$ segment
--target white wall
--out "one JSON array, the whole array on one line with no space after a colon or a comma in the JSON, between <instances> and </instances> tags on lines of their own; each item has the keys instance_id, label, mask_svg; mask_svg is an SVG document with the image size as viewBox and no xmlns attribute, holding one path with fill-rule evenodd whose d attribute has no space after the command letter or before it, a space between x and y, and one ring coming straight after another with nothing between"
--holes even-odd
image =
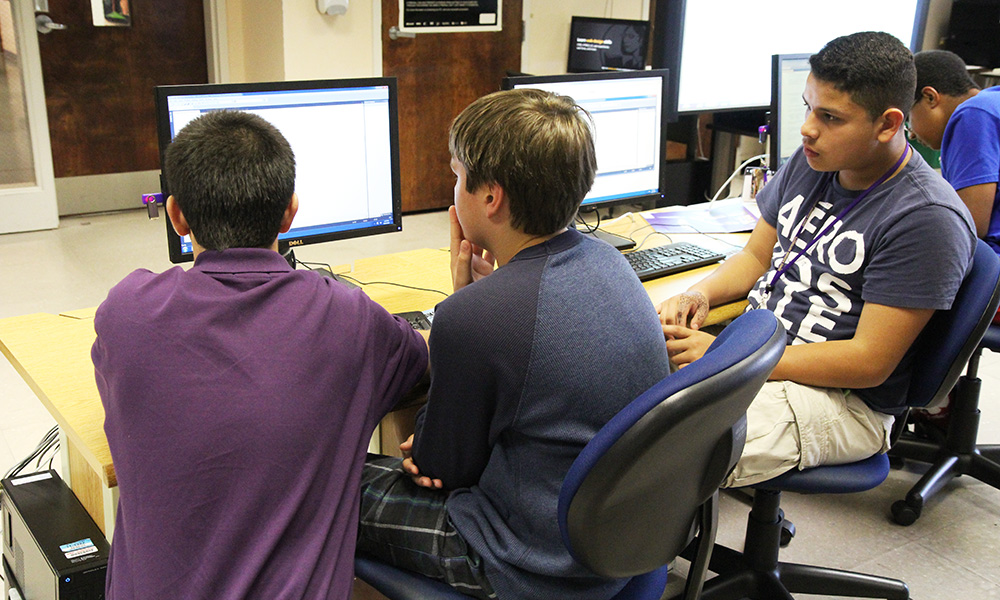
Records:
<instances>
[{"instance_id":1,"label":"white wall","mask_svg":"<svg viewBox=\"0 0 1000 600\"><path fill-rule=\"evenodd\" d=\"M227 29L227 41L229 52L230 79L235 82L258 81L280 81L285 79L284 57L288 40L284 37L282 24L283 0L215 0L226 4Z\"/></svg>"},{"instance_id":2,"label":"white wall","mask_svg":"<svg viewBox=\"0 0 1000 600\"><path fill-rule=\"evenodd\" d=\"M375 76L381 74L381 31L393 24L381 24L381 0L353 0L346 15L334 16L320 15L313 0L226 0L230 75L233 81L252 81ZM637 19L648 19L650 0L572 0L560 2L549 0L523 0L526 39L522 51L522 71L540 74L563 73L566 65L570 19L574 15Z\"/></svg>"},{"instance_id":3,"label":"white wall","mask_svg":"<svg viewBox=\"0 0 1000 600\"><path fill-rule=\"evenodd\" d=\"M376 63L374 20L376 16L381 20L381 3L375 1L355 0L350 2L348 11L345 15L332 16L319 14L314 0L284 0L283 27L285 43L284 64L285 80L323 78L367 77L381 74L381 55L379 51Z\"/></svg>"},{"instance_id":4,"label":"white wall","mask_svg":"<svg viewBox=\"0 0 1000 600\"><path fill-rule=\"evenodd\" d=\"M2 50L17 56L18 52L13 25L13 20L10 0L0 0L0 38L2 38Z\"/></svg>"},{"instance_id":5,"label":"white wall","mask_svg":"<svg viewBox=\"0 0 1000 600\"><path fill-rule=\"evenodd\" d=\"M560 74L565 72L568 56L568 43L572 16L609 17L613 18L647 20L649 15L649 0L618 0L610 3L605 0L574 0L566 2L557 2L550 0L523 0L523 9L525 25L525 40L522 50L522 72L541 75Z\"/></svg>"}]
</instances>

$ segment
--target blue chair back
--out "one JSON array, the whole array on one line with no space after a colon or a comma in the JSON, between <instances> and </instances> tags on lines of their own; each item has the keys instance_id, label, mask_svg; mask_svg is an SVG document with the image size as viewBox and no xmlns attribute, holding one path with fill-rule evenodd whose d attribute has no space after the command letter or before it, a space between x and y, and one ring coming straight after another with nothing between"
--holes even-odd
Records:
<instances>
[{"instance_id":1,"label":"blue chair back","mask_svg":"<svg viewBox=\"0 0 1000 600\"><path fill-rule=\"evenodd\" d=\"M992 249L983 240L977 240L977 245L973 258L972 270L965 278L950 309L937 311L916 341L913 374L909 385L906 404L911 407L923 407L946 396L956 384L971 356L982 339L1000 303L1000 260Z\"/></svg>"},{"instance_id":2,"label":"blue chair back","mask_svg":"<svg viewBox=\"0 0 1000 600\"><path fill-rule=\"evenodd\" d=\"M745 411L779 360L785 345L785 331L770 311L752 311L740 316L724 330L701 359L666 377L628 405L596 434L576 459L563 482L559 500L558 520L564 542L576 559L596 573L610 577L626 577L650 572L673 559L693 539L699 507L712 497L741 454L745 436Z\"/></svg>"}]
</instances>

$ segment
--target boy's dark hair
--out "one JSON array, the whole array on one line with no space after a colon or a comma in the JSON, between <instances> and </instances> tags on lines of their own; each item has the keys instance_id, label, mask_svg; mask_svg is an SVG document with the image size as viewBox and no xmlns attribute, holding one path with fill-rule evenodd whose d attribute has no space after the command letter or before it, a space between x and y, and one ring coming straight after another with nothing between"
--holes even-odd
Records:
<instances>
[{"instance_id":1,"label":"boy's dark hair","mask_svg":"<svg viewBox=\"0 0 1000 600\"><path fill-rule=\"evenodd\" d=\"M914 59L917 73L917 77L914 101L920 100L921 90L928 86L932 87L941 94L957 97L963 96L972 89L980 88L971 78L964 62L959 56L952 52L944 50L927 50L915 54Z\"/></svg>"},{"instance_id":2,"label":"boy's dark hair","mask_svg":"<svg viewBox=\"0 0 1000 600\"><path fill-rule=\"evenodd\" d=\"M466 169L466 191L473 192L488 184L500 184L509 199L512 226L530 235L548 235L568 226L592 185L596 171L596 155L588 114L570 98L535 89L520 89L493 93L478 99L459 114L452 123L449 135L449 151Z\"/></svg>"},{"instance_id":3,"label":"boy's dark hair","mask_svg":"<svg viewBox=\"0 0 1000 600\"><path fill-rule=\"evenodd\" d=\"M853 102L864 108L874 120L890 108L898 108L907 118L912 107L916 78L913 56L900 40L890 34L882 32L860 32L836 38L829 42L816 54L810 57L811 70L814 77L831 84L839 91L847 93Z\"/></svg>"},{"instance_id":4,"label":"boy's dark hair","mask_svg":"<svg viewBox=\"0 0 1000 600\"><path fill-rule=\"evenodd\" d=\"M197 242L206 250L222 250L230 248L258 248L270 246L278 235L282 218L294 192L295 174L295 160L290 145L277 129L259 116L239 111L216 111L201 116L186 125L167 148L164 163L164 170L169 192L174 196Z\"/></svg>"}]
</instances>

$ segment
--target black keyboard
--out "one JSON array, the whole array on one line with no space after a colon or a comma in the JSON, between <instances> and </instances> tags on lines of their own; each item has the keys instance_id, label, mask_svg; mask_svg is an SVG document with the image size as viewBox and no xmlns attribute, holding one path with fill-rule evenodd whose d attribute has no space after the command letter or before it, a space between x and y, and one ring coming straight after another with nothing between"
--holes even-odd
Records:
<instances>
[{"instance_id":1,"label":"black keyboard","mask_svg":"<svg viewBox=\"0 0 1000 600\"><path fill-rule=\"evenodd\" d=\"M642 282L647 280L692 269L717 262L725 258L725 254L686 242L680 242L623 254Z\"/></svg>"},{"instance_id":2,"label":"black keyboard","mask_svg":"<svg viewBox=\"0 0 1000 600\"><path fill-rule=\"evenodd\" d=\"M395 313L398 316L403 318L408 321L412 328L416 330L430 330L433 319L434 313L433 308L425 311L413 311L409 312Z\"/></svg>"}]
</instances>

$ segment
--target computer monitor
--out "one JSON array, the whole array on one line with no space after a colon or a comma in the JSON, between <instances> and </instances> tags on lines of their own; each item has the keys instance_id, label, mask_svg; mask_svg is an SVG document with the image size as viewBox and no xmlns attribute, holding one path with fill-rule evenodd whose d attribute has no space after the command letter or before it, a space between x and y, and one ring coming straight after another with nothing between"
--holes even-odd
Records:
<instances>
[{"instance_id":1,"label":"computer monitor","mask_svg":"<svg viewBox=\"0 0 1000 600\"><path fill-rule=\"evenodd\" d=\"M842 0L833 5L822 6L799 0L762 0L755 2L740 0L716 0L711 2L688 0L656 0L653 65L671 70L671 87L677 114L711 111L767 109L770 99L770 57L775 54L817 52L829 41L839 36L861 31L883 31L894 35L915 51L921 48L929 0Z\"/></svg>"},{"instance_id":2,"label":"computer monitor","mask_svg":"<svg viewBox=\"0 0 1000 600\"><path fill-rule=\"evenodd\" d=\"M669 74L666 70L646 70L642 71L615 71L545 76L510 77L503 80L503 89L528 88L541 89L570 97L590 114L593 120L595 145L598 171L592 188L583 201L582 207L600 207L660 198L662 194L662 166L666 148L665 105Z\"/></svg>"},{"instance_id":3,"label":"computer monitor","mask_svg":"<svg viewBox=\"0 0 1000 600\"><path fill-rule=\"evenodd\" d=\"M771 114L768 133L770 142L769 147L769 168L776 171L801 144L801 127L804 121L805 109L802 96L807 78L810 72L809 54L785 54L772 56L772 79Z\"/></svg>"},{"instance_id":4,"label":"computer monitor","mask_svg":"<svg viewBox=\"0 0 1000 600\"><path fill-rule=\"evenodd\" d=\"M640 70L645 69L650 27L647 21L573 16L571 21L567 73L597 72L607 70Z\"/></svg>"},{"instance_id":5,"label":"computer monitor","mask_svg":"<svg viewBox=\"0 0 1000 600\"><path fill-rule=\"evenodd\" d=\"M299 209L290 231L279 236L279 247L284 248L402 230L396 81L393 77L361 79L169 86L156 87L156 109L161 163L168 145L185 124L204 113L224 109L241 110L259 115L282 132L294 152L296 163L295 189L299 199ZM166 218L169 256L173 263L193 260L190 236L178 236ZM161 177L164 199L170 194L165 178Z\"/></svg>"}]
</instances>

